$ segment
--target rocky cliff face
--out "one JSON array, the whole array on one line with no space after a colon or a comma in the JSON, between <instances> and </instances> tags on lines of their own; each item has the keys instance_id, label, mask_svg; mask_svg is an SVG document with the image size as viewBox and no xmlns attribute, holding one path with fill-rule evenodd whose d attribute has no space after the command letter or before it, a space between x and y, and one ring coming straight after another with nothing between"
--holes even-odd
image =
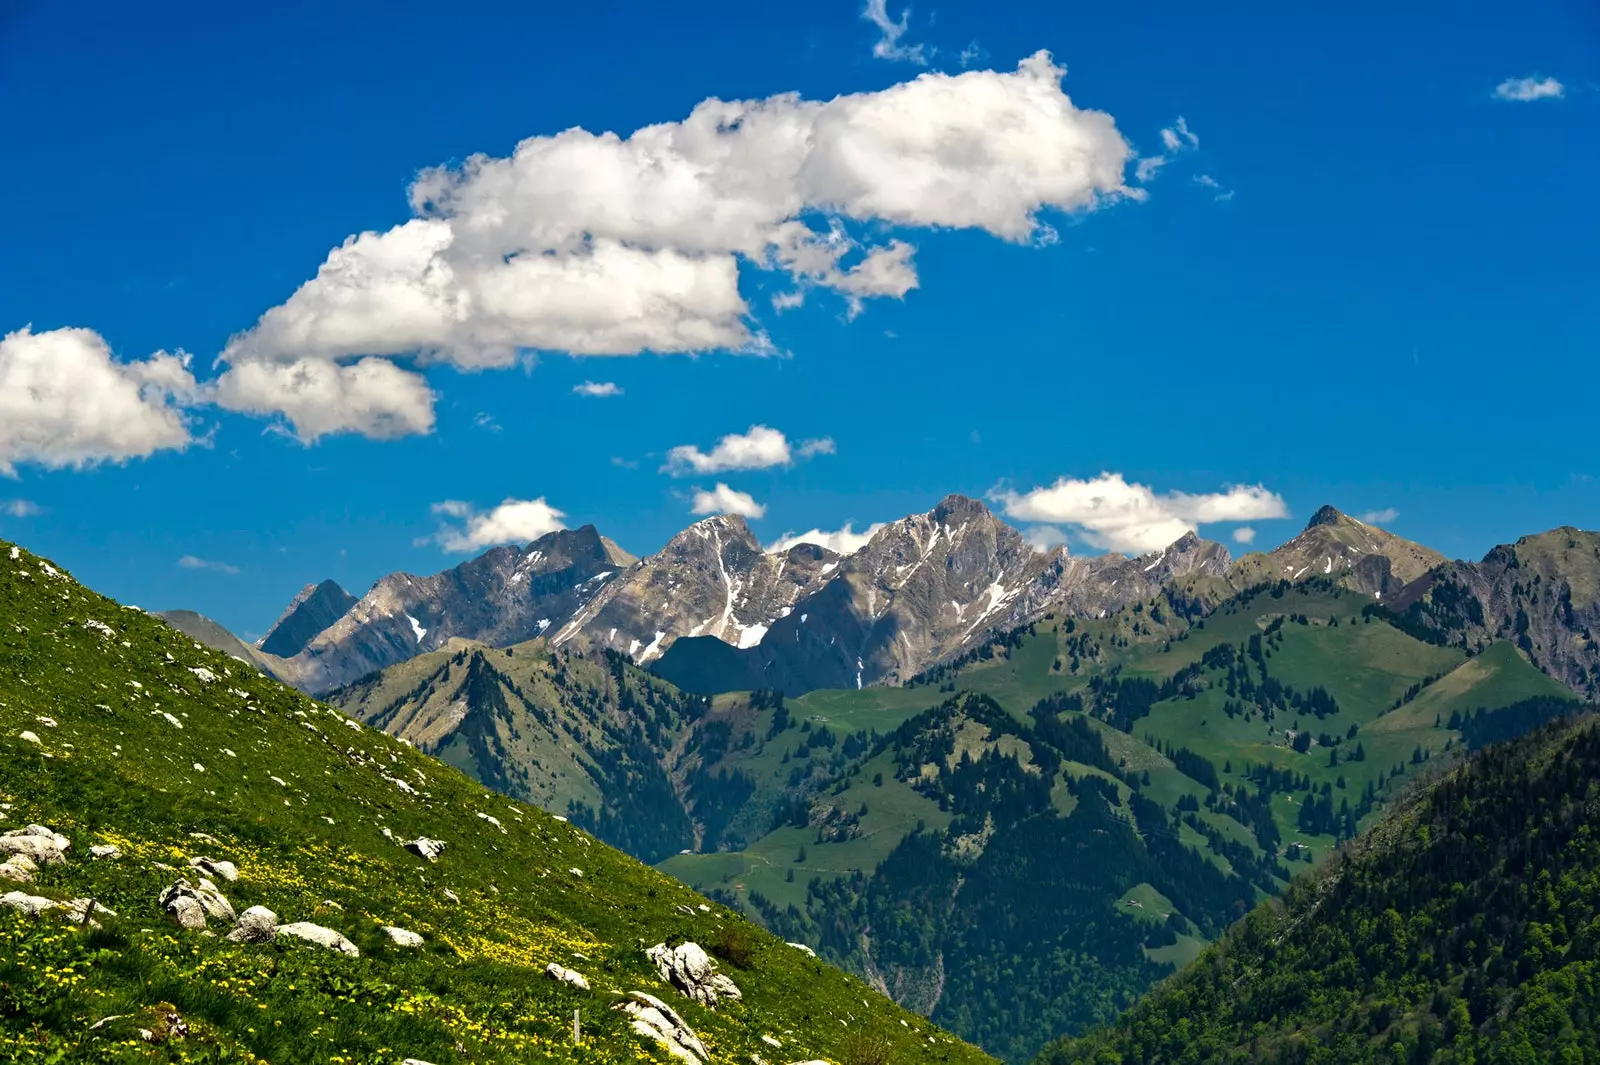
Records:
<instances>
[{"instance_id":1,"label":"rocky cliff face","mask_svg":"<svg viewBox=\"0 0 1600 1065\"><path fill-rule=\"evenodd\" d=\"M753 647L804 597L821 587L839 566L839 555L815 545L801 545L781 554L766 554L741 517L722 515L701 520L676 536L660 551L621 574L554 631L553 643L570 649L603 647L620 651L643 665L655 660L680 637L706 636L738 648Z\"/></svg>"},{"instance_id":2,"label":"rocky cliff face","mask_svg":"<svg viewBox=\"0 0 1600 1065\"><path fill-rule=\"evenodd\" d=\"M1600 694L1600 548L1600 534L1564 527L1494 548L1479 562L1449 562L1421 576L1388 602L1403 627L1434 641L1480 649L1496 638L1514 641L1533 661L1577 693L1593 699Z\"/></svg>"},{"instance_id":3,"label":"rocky cliff face","mask_svg":"<svg viewBox=\"0 0 1600 1065\"><path fill-rule=\"evenodd\" d=\"M289 658L301 652L319 634L337 622L358 600L334 581L326 580L319 583L307 585L296 597L258 645L262 652L279 658Z\"/></svg>"},{"instance_id":4,"label":"rocky cliff face","mask_svg":"<svg viewBox=\"0 0 1600 1065\"><path fill-rule=\"evenodd\" d=\"M1352 590L1381 598L1392 595L1447 559L1435 551L1348 516L1327 505L1316 511L1303 533L1267 554L1253 553L1240 559L1228 576L1235 590L1265 581L1288 580L1292 582L1315 576L1329 576Z\"/></svg>"},{"instance_id":5,"label":"rocky cliff face","mask_svg":"<svg viewBox=\"0 0 1600 1065\"><path fill-rule=\"evenodd\" d=\"M525 547L501 546L443 573L423 577L398 573L383 578L333 624L316 635L301 652L275 665L276 671L303 690L316 693L343 685L371 672L445 645L451 638L462 637L499 646L538 637L563 622L604 590L606 583L637 561L589 526L550 533Z\"/></svg>"}]
</instances>

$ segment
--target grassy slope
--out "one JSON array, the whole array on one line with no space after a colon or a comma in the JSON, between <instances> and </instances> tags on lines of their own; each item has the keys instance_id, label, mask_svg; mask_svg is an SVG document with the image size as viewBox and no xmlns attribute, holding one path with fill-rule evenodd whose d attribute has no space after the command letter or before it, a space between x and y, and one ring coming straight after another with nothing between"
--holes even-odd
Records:
<instances>
[{"instance_id":1,"label":"grassy slope","mask_svg":"<svg viewBox=\"0 0 1600 1065\"><path fill-rule=\"evenodd\" d=\"M0 1058L313 1062L388 1061L414 1056L434 1062L666 1060L606 1008L618 992L639 988L671 1000L720 1060L749 1060L751 1055L844 1058L858 1032L885 1032L902 1060L982 1061L982 1055L870 992L859 982L758 931L748 968L723 964L746 997L713 1013L675 994L645 965L638 944L689 939L705 943L744 921L678 884L535 808L515 804L381 733L366 729L137 612L95 595L37 557L0 546L0 793L6 824L46 823L74 840L69 862L43 869L28 891L56 898L90 897L118 912L92 931L0 910ZM244 945L179 929L158 911L156 895L196 853L233 860L243 877L223 888L236 908L266 904L284 921L311 920L346 933L363 950L358 960L311 947ZM165 1003L184 1016L192 1035L151 1049L136 1041L133 1025L161 1028L152 1011ZM449 843L437 865L414 857L384 836L384 827L401 839L423 834ZM578 993L540 975L550 960L580 968L596 989ZM428 937L421 951L392 947L379 929L398 924ZM92 862L86 852L96 842L120 846L121 860ZM586 1042L570 1046L572 1010L582 1010ZM90 1032L94 1020L131 1015ZM764 1034L782 1041L781 1053L761 1041Z\"/></svg>"}]
</instances>

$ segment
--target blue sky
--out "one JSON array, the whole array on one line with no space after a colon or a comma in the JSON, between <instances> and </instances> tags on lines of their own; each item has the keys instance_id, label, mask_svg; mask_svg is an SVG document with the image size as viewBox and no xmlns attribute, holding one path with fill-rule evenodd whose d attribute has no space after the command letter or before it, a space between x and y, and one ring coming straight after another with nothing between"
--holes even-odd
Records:
<instances>
[{"instance_id":1,"label":"blue sky","mask_svg":"<svg viewBox=\"0 0 1600 1065\"><path fill-rule=\"evenodd\" d=\"M1600 212L1593 193L1600 146L1600 13L1585 3L1352 5L1336 21L1281 5L916 3L890 38L852 2L796 5L599 3L542 14L537 4L317 5L11 4L0 18L0 135L11 149L0 187L9 209L0 268L0 454L0 535L57 558L98 588L149 608L190 607L257 635L302 583L331 575L358 593L385 571L432 572L465 556L446 550L550 521L592 522L635 553L655 550L720 483L763 507L758 536L892 520L954 491L986 497L1085 551L1147 543L1178 523L1227 542L1244 525L1262 548L1290 537L1324 501L1356 514L1397 510L1388 527L1458 556L1559 524L1600 527L1595 397L1600 394ZM780 182L759 153L718 163L719 188L755 189L761 217L743 229L709 219L730 201L639 197L613 216L611 156L537 206L451 172L451 229L456 281L475 308L420 359L393 304L372 304L352 326L351 288L290 298L350 235L407 224L417 173L573 129L620 134L686 119L705 99L758 100L785 94L729 135L759 148L795 127L834 147ZM512 328L485 315L499 266L582 270L623 255L582 313L521 302ZM367 406L270 405L306 364ZM569 355L520 343L569 336L592 349L709 344L700 354ZM934 147L875 169L860 159L927 124ZM773 265L782 224L804 225L810 267ZM755 426L781 432L788 462L769 436L718 456L717 441ZM1047 118L1007 136L992 131L1043 99ZM1067 74L1057 82L1018 65L1043 49ZM614 397L575 395L584 381L615 384ZM645 310L614 329L606 317L636 301ZM538 185L549 168L531 156L520 176ZM517 226L569 241L552 253ZM661 290L683 296L663 318ZM715 349L735 333L745 354Z\"/></svg>"}]
</instances>

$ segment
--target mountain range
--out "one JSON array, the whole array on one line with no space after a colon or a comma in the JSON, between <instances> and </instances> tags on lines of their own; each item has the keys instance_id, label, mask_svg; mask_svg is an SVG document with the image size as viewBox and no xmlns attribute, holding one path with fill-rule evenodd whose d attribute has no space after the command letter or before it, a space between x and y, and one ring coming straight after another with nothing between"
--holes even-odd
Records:
<instances>
[{"instance_id":1,"label":"mountain range","mask_svg":"<svg viewBox=\"0 0 1600 1065\"><path fill-rule=\"evenodd\" d=\"M959 655L985 636L1053 613L1103 617L1170 585L1183 592L1188 610L1201 611L1254 584L1323 574L1356 591L1409 605L1428 599L1436 578L1477 598L1484 619L1471 637L1480 641L1501 635L1528 593L1521 582L1500 580L1506 561L1451 565L1438 553L1324 506L1299 536L1268 553L1251 553L1235 561L1223 546L1189 534L1161 551L1132 559L1113 553L1079 558L1063 547L1039 552L979 501L952 495L930 511L886 524L850 556L804 542L781 551L765 551L740 517L720 515L696 522L651 556L637 560L591 526L553 532L528 545L499 547L435 575L389 574L357 600L330 580L304 588L249 656L265 669L313 695L462 639L500 647L546 636L559 649L616 650L688 690L706 693L765 688L796 695L812 690L902 683L941 661ZM1591 637L1596 620L1575 609L1554 623L1568 635L1541 630L1541 654L1573 686L1600 684L1600 657ZM1595 579L1592 566L1574 575L1579 602ZM1538 595L1561 597L1560 587L1541 584ZM1460 618L1429 622L1441 634ZM198 627L200 622L175 614L174 621Z\"/></svg>"}]
</instances>

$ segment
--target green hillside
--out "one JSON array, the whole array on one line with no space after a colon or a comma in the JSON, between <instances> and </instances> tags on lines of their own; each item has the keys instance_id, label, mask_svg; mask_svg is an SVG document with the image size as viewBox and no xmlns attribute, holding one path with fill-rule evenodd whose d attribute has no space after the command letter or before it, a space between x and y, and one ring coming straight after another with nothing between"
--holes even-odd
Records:
<instances>
[{"instance_id":1,"label":"green hillside","mask_svg":"<svg viewBox=\"0 0 1600 1065\"><path fill-rule=\"evenodd\" d=\"M724 731L714 771L742 779L748 799L729 820L732 850L672 857L661 868L753 914L786 937L802 937L892 995L1009 1060L1024 1060L1051 1036L1103 1024L1262 899L1282 891L1292 875L1371 823L1411 780L1466 753L1470 728L1516 734L1573 704L1569 693L1504 642L1475 655L1412 638L1369 608L1374 601L1326 580L1254 588L1191 622L1165 597L1104 619L1046 619L1000 638L902 689L821 692L785 701L773 694L717 697L704 722ZM995 897L1007 899L1008 913L988 915Z\"/></svg>"},{"instance_id":2,"label":"green hillside","mask_svg":"<svg viewBox=\"0 0 1600 1065\"><path fill-rule=\"evenodd\" d=\"M1600 729L1586 721L1545 731L1486 751L1389 816L1347 855L1296 882L1283 900L1262 905L1189 968L1161 986L1114 1027L1046 1051L1040 1065L1164 1063L1373 1063L1600 1062L1600 846L1594 837L1594 813L1600 798Z\"/></svg>"},{"instance_id":3,"label":"green hillside","mask_svg":"<svg viewBox=\"0 0 1600 1065\"><path fill-rule=\"evenodd\" d=\"M16 890L0 906L0 1059L45 1061L368 1062L672 1061L618 1003L661 1017L627 995L641 991L670 1004L715 1061L983 1062L984 1056L826 965L543 811L511 801L403 744L285 688L143 613L97 596L42 559L0 544L0 830L0 851L32 853L0 866ZM706 946L743 996L704 1007L666 982L640 948L689 941ZM260 943L226 936L236 925L199 880L208 875L234 911L267 906L280 922L276 937L259 914L238 928L268 929ZM170 906L192 923L207 906L210 928L181 928L159 900L181 877L190 893ZM401 845L423 837L446 844L432 862ZM583 974L591 991L544 974L551 962ZM293 933L323 937L341 950L305 943ZM571 1040L575 1012L583 1041Z\"/></svg>"}]
</instances>

